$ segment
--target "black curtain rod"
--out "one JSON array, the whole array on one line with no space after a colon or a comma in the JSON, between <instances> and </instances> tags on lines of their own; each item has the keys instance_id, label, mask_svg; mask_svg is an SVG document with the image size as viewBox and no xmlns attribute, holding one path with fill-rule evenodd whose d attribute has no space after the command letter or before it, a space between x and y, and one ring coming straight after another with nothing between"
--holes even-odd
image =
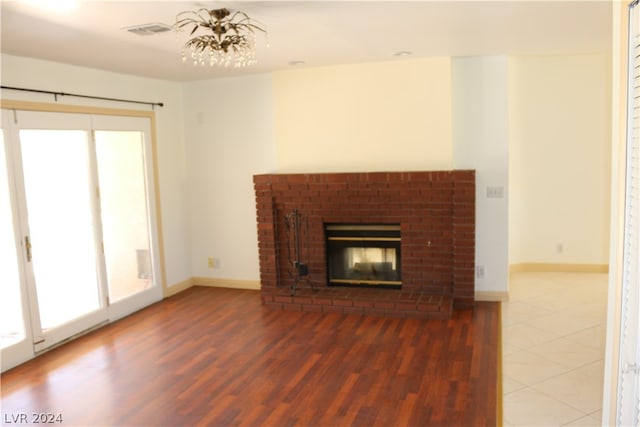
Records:
<instances>
[{"instance_id":1,"label":"black curtain rod","mask_svg":"<svg viewBox=\"0 0 640 427\"><path fill-rule=\"evenodd\" d=\"M111 101L149 105L153 108L156 106L162 107L165 105L162 103L158 103L142 101L121 99L117 98L102 97L96 96L67 93L63 92L59 92L43 90L31 89L14 87L4 86L3 84L0 88L9 90L22 91L37 93L49 94L54 95L55 101L58 102L58 96L67 96L84 98L91 99Z\"/></svg>"}]
</instances>

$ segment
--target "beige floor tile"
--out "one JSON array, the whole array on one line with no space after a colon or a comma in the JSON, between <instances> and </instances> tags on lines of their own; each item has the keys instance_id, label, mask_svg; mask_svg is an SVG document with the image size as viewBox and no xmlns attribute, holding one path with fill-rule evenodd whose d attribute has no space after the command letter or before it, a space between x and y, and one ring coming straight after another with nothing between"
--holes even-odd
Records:
<instances>
[{"instance_id":1,"label":"beige floor tile","mask_svg":"<svg viewBox=\"0 0 640 427\"><path fill-rule=\"evenodd\" d=\"M578 369L570 372L551 378L533 386L532 388L571 406L587 414L601 409L602 401L602 378L586 375Z\"/></svg>"},{"instance_id":2,"label":"beige floor tile","mask_svg":"<svg viewBox=\"0 0 640 427\"><path fill-rule=\"evenodd\" d=\"M602 414L601 410L607 301L607 274L559 273L523 273L512 275L510 286L510 300L503 304L503 400L504 426L587 426L600 425Z\"/></svg>"},{"instance_id":3,"label":"beige floor tile","mask_svg":"<svg viewBox=\"0 0 640 427\"><path fill-rule=\"evenodd\" d=\"M538 297L543 297L544 295L553 290L543 287L539 287L535 286L525 287L520 283L518 283L518 286L512 287L509 292L509 303L528 301Z\"/></svg>"},{"instance_id":4,"label":"beige floor tile","mask_svg":"<svg viewBox=\"0 0 640 427\"><path fill-rule=\"evenodd\" d=\"M580 419L575 420L563 425L569 427L597 427L602 425L601 420L598 418L588 415L580 418Z\"/></svg>"},{"instance_id":5,"label":"beige floor tile","mask_svg":"<svg viewBox=\"0 0 640 427\"><path fill-rule=\"evenodd\" d=\"M604 370L604 357L602 359L592 363L588 364L577 369L575 371L583 374L588 377L598 379L601 388L603 386Z\"/></svg>"},{"instance_id":6,"label":"beige floor tile","mask_svg":"<svg viewBox=\"0 0 640 427\"><path fill-rule=\"evenodd\" d=\"M604 355L606 336L606 325L599 325L565 336L564 338L577 343L592 347L600 351Z\"/></svg>"},{"instance_id":7,"label":"beige floor tile","mask_svg":"<svg viewBox=\"0 0 640 427\"><path fill-rule=\"evenodd\" d=\"M598 320L581 318L561 312L554 314L540 317L527 324L532 325L539 329L550 332L562 337L568 335L596 326L599 324Z\"/></svg>"},{"instance_id":8,"label":"beige floor tile","mask_svg":"<svg viewBox=\"0 0 640 427\"><path fill-rule=\"evenodd\" d=\"M520 350L503 357L503 374L514 380L529 386L533 385L567 372L571 369L540 356L525 350Z\"/></svg>"},{"instance_id":9,"label":"beige floor tile","mask_svg":"<svg viewBox=\"0 0 640 427\"><path fill-rule=\"evenodd\" d=\"M601 409L590 414L588 415L592 418L600 421L601 423L603 413Z\"/></svg>"},{"instance_id":10,"label":"beige floor tile","mask_svg":"<svg viewBox=\"0 0 640 427\"><path fill-rule=\"evenodd\" d=\"M505 343L520 349L526 349L561 337L561 335L550 331L545 331L527 324L519 323L514 325L510 325L503 328L503 339Z\"/></svg>"},{"instance_id":11,"label":"beige floor tile","mask_svg":"<svg viewBox=\"0 0 640 427\"><path fill-rule=\"evenodd\" d=\"M594 321L598 324L606 324L606 319L607 309L606 304L602 301L594 301L573 307L567 310L567 314L577 317L582 318L589 321Z\"/></svg>"},{"instance_id":12,"label":"beige floor tile","mask_svg":"<svg viewBox=\"0 0 640 427\"><path fill-rule=\"evenodd\" d=\"M541 296L525 300L529 304L555 312L560 312L565 311L575 306L575 302L570 297L571 292L567 290L561 291L551 291ZM563 296L563 292L567 294Z\"/></svg>"},{"instance_id":13,"label":"beige floor tile","mask_svg":"<svg viewBox=\"0 0 640 427\"><path fill-rule=\"evenodd\" d=\"M543 393L528 388L505 395L503 405L504 412L503 416L505 423L515 426L559 426L586 416L578 410L551 397Z\"/></svg>"},{"instance_id":14,"label":"beige floor tile","mask_svg":"<svg viewBox=\"0 0 640 427\"><path fill-rule=\"evenodd\" d=\"M503 375L502 382L503 380L502 388L503 386L503 394L507 394L527 387L527 385L518 381L515 380L506 375Z\"/></svg>"},{"instance_id":15,"label":"beige floor tile","mask_svg":"<svg viewBox=\"0 0 640 427\"><path fill-rule=\"evenodd\" d=\"M543 316L549 315L554 313L553 311L529 304L525 301L516 301L502 304L502 324L505 326L519 323L531 321Z\"/></svg>"},{"instance_id":16,"label":"beige floor tile","mask_svg":"<svg viewBox=\"0 0 640 427\"><path fill-rule=\"evenodd\" d=\"M551 341L529 348L528 351L543 357L568 368L574 369L601 360L605 354L602 351L596 348L575 342L565 338L560 338L555 340Z\"/></svg>"},{"instance_id":17,"label":"beige floor tile","mask_svg":"<svg viewBox=\"0 0 640 427\"><path fill-rule=\"evenodd\" d=\"M521 349L503 341L502 350L502 355L503 357L516 351L520 351Z\"/></svg>"}]
</instances>

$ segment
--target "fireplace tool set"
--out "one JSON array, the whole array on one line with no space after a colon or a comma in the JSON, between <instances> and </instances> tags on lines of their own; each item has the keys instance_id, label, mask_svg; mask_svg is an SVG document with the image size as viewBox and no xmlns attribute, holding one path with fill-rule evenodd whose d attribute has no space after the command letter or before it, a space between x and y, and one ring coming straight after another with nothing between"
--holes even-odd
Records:
<instances>
[{"instance_id":1,"label":"fireplace tool set","mask_svg":"<svg viewBox=\"0 0 640 427\"><path fill-rule=\"evenodd\" d=\"M285 222L287 238L288 260L292 268L289 272L293 279L291 287L291 295L294 296L299 282L304 278L308 278L308 264L303 261L303 238L307 239L306 251L308 257L308 240L309 236L308 229L308 218L295 209L293 212L285 215Z\"/></svg>"}]
</instances>

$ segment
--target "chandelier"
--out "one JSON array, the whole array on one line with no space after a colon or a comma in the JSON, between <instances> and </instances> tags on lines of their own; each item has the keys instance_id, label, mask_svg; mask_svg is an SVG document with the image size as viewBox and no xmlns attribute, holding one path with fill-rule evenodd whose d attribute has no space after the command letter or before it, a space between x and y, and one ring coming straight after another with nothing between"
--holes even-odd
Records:
<instances>
[{"instance_id":1,"label":"chandelier","mask_svg":"<svg viewBox=\"0 0 640 427\"><path fill-rule=\"evenodd\" d=\"M186 11L177 15L175 26L176 31L185 27L192 27L189 37L182 50L182 61L186 62L190 55L194 65L224 66L228 67L232 65L237 68L253 65L257 63L255 52L255 31L266 33L266 29L260 24L253 22L246 13L239 11L232 13L226 8L210 10L203 8L196 11ZM196 34L199 30L204 30L203 34Z\"/></svg>"}]
</instances>

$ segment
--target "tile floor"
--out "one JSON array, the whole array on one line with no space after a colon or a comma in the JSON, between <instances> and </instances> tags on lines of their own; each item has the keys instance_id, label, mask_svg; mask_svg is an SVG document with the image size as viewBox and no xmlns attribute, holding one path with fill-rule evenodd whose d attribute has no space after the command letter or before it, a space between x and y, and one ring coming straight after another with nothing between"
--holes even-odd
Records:
<instances>
[{"instance_id":1,"label":"tile floor","mask_svg":"<svg viewBox=\"0 0 640 427\"><path fill-rule=\"evenodd\" d=\"M607 275L586 273L516 273L511 276L509 301L502 304L503 374L503 418L505 426L601 426L601 419L607 296Z\"/></svg>"}]
</instances>

